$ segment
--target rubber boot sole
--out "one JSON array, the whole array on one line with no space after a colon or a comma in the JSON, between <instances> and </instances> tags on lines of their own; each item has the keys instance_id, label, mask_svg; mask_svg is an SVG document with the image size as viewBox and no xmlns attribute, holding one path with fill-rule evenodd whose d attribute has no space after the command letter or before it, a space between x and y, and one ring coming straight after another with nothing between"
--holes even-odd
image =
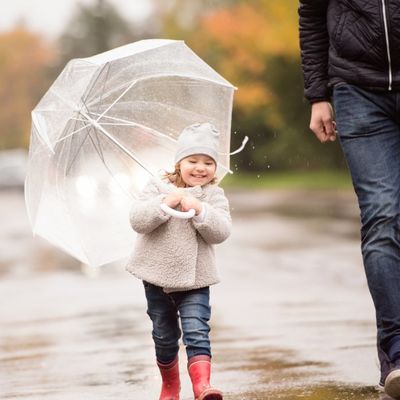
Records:
<instances>
[{"instance_id":1,"label":"rubber boot sole","mask_svg":"<svg viewBox=\"0 0 400 400\"><path fill-rule=\"evenodd\" d=\"M384 385L385 393L387 394L391 397L396 400L400 400L400 369L395 369L397 370L392 371L387 377L385 381L385 387Z\"/></svg>"},{"instance_id":2,"label":"rubber boot sole","mask_svg":"<svg viewBox=\"0 0 400 400\"><path fill-rule=\"evenodd\" d=\"M207 389L195 400L223 400L223 396L221 391L211 388Z\"/></svg>"}]
</instances>

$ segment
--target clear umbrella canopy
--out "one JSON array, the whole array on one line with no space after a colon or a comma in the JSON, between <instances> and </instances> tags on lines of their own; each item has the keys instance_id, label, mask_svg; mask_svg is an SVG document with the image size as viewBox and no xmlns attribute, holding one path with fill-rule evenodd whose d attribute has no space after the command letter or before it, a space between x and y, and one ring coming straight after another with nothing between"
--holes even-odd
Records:
<instances>
[{"instance_id":1,"label":"clear umbrella canopy","mask_svg":"<svg viewBox=\"0 0 400 400\"><path fill-rule=\"evenodd\" d=\"M88 58L71 60L33 111L28 173L25 188L26 205L33 231L85 263L96 266L127 257L132 249L134 234L129 224L129 211L132 201L151 175L158 176L162 170L172 170L177 138L184 127L196 123L211 122L221 132L217 175L221 180L229 169L229 160L231 117L234 87L209 66L181 41L152 39L140 41Z\"/></svg>"}]
</instances>

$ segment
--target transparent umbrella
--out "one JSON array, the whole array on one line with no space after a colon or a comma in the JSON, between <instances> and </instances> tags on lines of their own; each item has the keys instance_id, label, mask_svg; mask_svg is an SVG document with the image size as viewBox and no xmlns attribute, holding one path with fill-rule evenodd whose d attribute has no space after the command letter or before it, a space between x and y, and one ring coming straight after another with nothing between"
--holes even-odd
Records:
<instances>
[{"instance_id":1,"label":"transparent umbrella","mask_svg":"<svg viewBox=\"0 0 400 400\"><path fill-rule=\"evenodd\" d=\"M234 87L209 66L181 41L153 39L140 41L87 58L70 61L33 111L28 172L25 185L25 198L29 217L34 233L41 236L83 262L93 266L103 265L128 256L132 249L134 233L129 224L129 211L132 201L151 175L156 176L163 170L172 169L177 137L183 128L194 123L210 122L215 125L221 134L217 175L220 179L229 171L229 160L231 117Z\"/></svg>"}]
</instances>

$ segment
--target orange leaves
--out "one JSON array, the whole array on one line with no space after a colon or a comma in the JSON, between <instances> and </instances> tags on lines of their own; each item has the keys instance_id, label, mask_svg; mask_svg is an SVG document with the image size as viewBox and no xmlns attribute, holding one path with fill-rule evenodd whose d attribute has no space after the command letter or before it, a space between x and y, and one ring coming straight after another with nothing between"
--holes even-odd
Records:
<instances>
[{"instance_id":1,"label":"orange leaves","mask_svg":"<svg viewBox=\"0 0 400 400\"><path fill-rule=\"evenodd\" d=\"M240 90L235 94L235 100L237 107L244 109L254 110L262 108L271 103L274 97L272 93L265 87L257 83L253 83L245 83L240 86Z\"/></svg>"},{"instance_id":2,"label":"orange leaves","mask_svg":"<svg viewBox=\"0 0 400 400\"><path fill-rule=\"evenodd\" d=\"M239 53L245 49L256 55L293 55L298 53L297 12L297 1L292 0L288 1L257 1L249 3L243 3L228 9L221 9L204 18L202 22L202 27L208 34L210 38L216 41L226 49Z\"/></svg>"},{"instance_id":3,"label":"orange leaves","mask_svg":"<svg viewBox=\"0 0 400 400\"><path fill-rule=\"evenodd\" d=\"M276 1L262 0L249 2L241 2L228 8L219 8L205 15L200 22L200 30L193 33L191 44L202 55L224 76L240 89L235 96L236 105L245 113L251 113L271 104L275 95L269 87L269 77L270 60L277 57L298 58L297 8L298 4L297 0Z\"/></svg>"},{"instance_id":4,"label":"orange leaves","mask_svg":"<svg viewBox=\"0 0 400 400\"><path fill-rule=\"evenodd\" d=\"M0 147L7 147L20 146L27 144L30 128L30 112L39 99L45 85L46 73L45 67L49 65L54 57L53 49L49 46L38 36L29 32L22 28L18 28L12 31L0 34L0 102L2 109L0 113Z\"/></svg>"}]
</instances>

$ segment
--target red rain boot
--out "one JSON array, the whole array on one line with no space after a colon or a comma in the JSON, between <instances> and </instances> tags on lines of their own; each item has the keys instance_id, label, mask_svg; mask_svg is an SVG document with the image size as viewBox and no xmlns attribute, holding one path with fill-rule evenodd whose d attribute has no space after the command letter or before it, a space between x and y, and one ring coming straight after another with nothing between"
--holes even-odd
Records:
<instances>
[{"instance_id":1,"label":"red rain boot","mask_svg":"<svg viewBox=\"0 0 400 400\"><path fill-rule=\"evenodd\" d=\"M210 386L210 381L211 359L208 355L200 355L199 356L195 356L189 359L188 364L188 370L192 383L195 400L222 400L223 398L222 392Z\"/></svg>"},{"instance_id":2,"label":"red rain boot","mask_svg":"<svg viewBox=\"0 0 400 400\"><path fill-rule=\"evenodd\" d=\"M159 400L180 400L180 386L179 367L178 356L173 361L168 364L163 364L157 361L157 364L159 368L162 379L162 388Z\"/></svg>"}]
</instances>

